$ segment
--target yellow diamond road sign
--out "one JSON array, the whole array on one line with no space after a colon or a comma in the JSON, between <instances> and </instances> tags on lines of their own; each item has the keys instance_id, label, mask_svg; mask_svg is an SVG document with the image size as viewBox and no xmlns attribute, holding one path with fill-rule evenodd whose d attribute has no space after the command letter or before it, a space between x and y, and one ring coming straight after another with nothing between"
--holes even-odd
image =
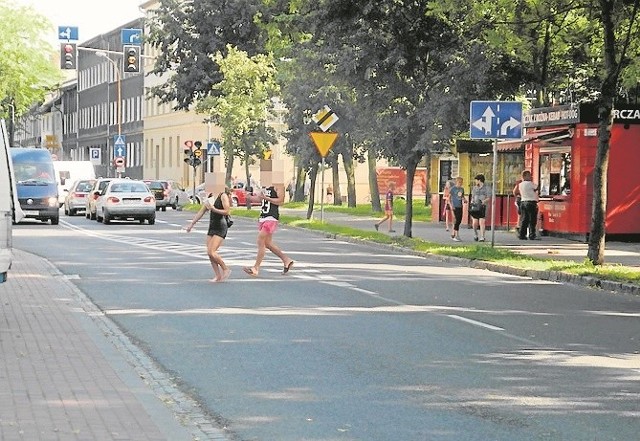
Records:
<instances>
[{"instance_id":1,"label":"yellow diamond road sign","mask_svg":"<svg viewBox=\"0 0 640 441\"><path fill-rule=\"evenodd\" d=\"M325 106L313 115L312 116L312 120L317 123L319 128L325 132L334 124L338 121L338 117L332 110L332 109L325 105Z\"/></svg>"},{"instance_id":2,"label":"yellow diamond road sign","mask_svg":"<svg viewBox=\"0 0 640 441\"><path fill-rule=\"evenodd\" d=\"M339 134L337 133L312 132L309 134L312 139L318 151L323 158L326 157L329 151L335 142Z\"/></svg>"}]
</instances>

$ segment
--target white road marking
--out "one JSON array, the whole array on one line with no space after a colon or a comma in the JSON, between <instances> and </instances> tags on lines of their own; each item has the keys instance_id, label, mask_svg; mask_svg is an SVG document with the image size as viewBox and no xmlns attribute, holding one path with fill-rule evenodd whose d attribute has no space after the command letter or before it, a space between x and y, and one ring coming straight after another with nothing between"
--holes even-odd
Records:
<instances>
[{"instance_id":1,"label":"white road marking","mask_svg":"<svg viewBox=\"0 0 640 441\"><path fill-rule=\"evenodd\" d=\"M504 331L504 329L499 327L482 322L466 318L461 316L455 315L447 315L448 317L468 323L473 325L482 327L488 329L498 331Z\"/></svg>"}]
</instances>

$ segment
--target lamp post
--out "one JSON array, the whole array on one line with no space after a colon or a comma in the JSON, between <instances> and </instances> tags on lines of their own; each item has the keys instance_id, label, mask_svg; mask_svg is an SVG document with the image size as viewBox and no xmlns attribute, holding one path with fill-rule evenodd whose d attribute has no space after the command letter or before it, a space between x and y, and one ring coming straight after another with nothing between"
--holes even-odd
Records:
<instances>
[{"instance_id":1,"label":"lamp post","mask_svg":"<svg viewBox=\"0 0 640 441\"><path fill-rule=\"evenodd\" d=\"M15 124L15 108L14 104L10 102L6 104L11 107L11 126L9 132L9 147L13 147L14 142Z\"/></svg>"},{"instance_id":2,"label":"lamp post","mask_svg":"<svg viewBox=\"0 0 640 441\"><path fill-rule=\"evenodd\" d=\"M117 89L116 117L117 125L117 133L119 137L121 134L121 79L120 68L114 60L110 58L109 53L105 51L96 51L95 54L100 57L104 58L109 61L115 70ZM107 121L107 148L109 144L109 133L108 135L110 121ZM107 87L109 83L109 77L107 80ZM107 156L108 154L108 147L107 149Z\"/></svg>"}]
</instances>

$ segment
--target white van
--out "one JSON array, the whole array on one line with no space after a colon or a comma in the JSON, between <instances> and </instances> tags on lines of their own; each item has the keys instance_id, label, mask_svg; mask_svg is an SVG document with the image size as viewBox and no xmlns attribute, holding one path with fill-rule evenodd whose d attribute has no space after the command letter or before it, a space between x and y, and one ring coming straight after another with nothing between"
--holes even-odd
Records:
<instances>
[{"instance_id":1,"label":"white van","mask_svg":"<svg viewBox=\"0 0 640 441\"><path fill-rule=\"evenodd\" d=\"M62 207L66 196L73 183L77 180L81 180L96 179L94 166L91 161L55 161L53 162L56 175L56 179L58 184L58 196L59 206Z\"/></svg>"},{"instance_id":2,"label":"white van","mask_svg":"<svg viewBox=\"0 0 640 441\"><path fill-rule=\"evenodd\" d=\"M0 283L5 282L7 278L7 272L11 268L12 256L12 226L13 222L19 222L24 216L18 200L15 180L13 170L12 162L10 158L9 149L10 149L4 120L0 120L0 230Z\"/></svg>"}]
</instances>

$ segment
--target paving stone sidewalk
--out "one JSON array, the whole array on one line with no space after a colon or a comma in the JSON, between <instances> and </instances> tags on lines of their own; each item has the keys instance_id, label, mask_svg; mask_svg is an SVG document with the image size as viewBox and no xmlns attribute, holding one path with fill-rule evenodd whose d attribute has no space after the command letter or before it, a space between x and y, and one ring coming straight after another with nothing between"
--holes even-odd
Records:
<instances>
[{"instance_id":1,"label":"paving stone sidewalk","mask_svg":"<svg viewBox=\"0 0 640 441\"><path fill-rule=\"evenodd\" d=\"M149 385L106 336L110 331L101 328L91 316L99 315L99 311L91 309L87 300L82 299L82 294L45 259L14 249L13 265L6 282L0 285L0 439L4 441L67 440L164 440L171 441L215 439L222 440L220 433L211 428L209 433L199 428L179 423L175 412L163 403Z\"/></svg>"}]
</instances>

